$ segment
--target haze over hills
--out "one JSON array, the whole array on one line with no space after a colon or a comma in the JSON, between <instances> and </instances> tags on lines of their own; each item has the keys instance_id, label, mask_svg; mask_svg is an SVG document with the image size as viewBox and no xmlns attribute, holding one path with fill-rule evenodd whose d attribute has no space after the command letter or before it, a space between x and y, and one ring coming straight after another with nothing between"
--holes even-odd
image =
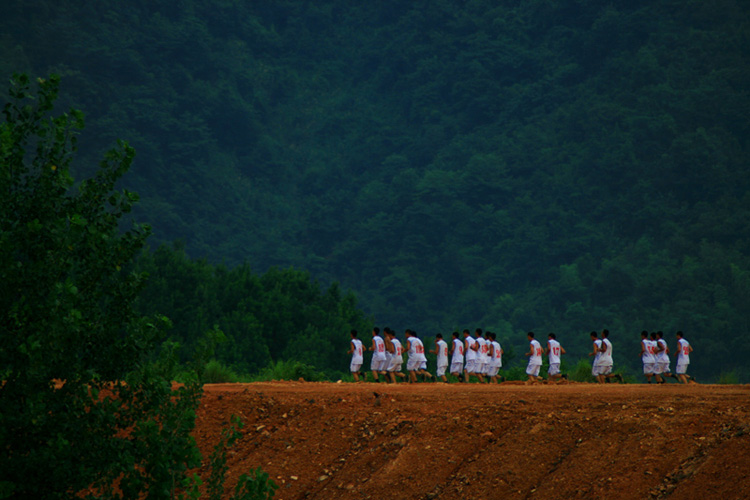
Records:
<instances>
[{"instance_id":1,"label":"haze over hills","mask_svg":"<svg viewBox=\"0 0 750 500\"><path fill-rule=\"evenodd\" d=\"M708 377L732 371L742 380L749 380L747 335L750 328L750 181L748 155L750 103L750 10L746 1L688 2L671 0L595 2L385 1L359 5L341 1L193 1L79 2L38 0L9 2L0 21L0 76L22 71L41 76L54 72L62 75L62 107L81 107L88 117L78 165L91 172L102 152L120 137L137 149L137 159L125 183L142 196L135 218L153 224L152 247L181 240L188 255L232 267L244 262L260 272L274 266L303 268L325 284L336 281L357 295L361 308L379 324L431 334L478 326L495 331L509 346L524 349L524 330L555 331L574 352L586 353L589 331L609 327L621 350L619 361L637 370L637 334L642 330L684 331L696 349L695 371Z\"/></svg>"}]
</instances>

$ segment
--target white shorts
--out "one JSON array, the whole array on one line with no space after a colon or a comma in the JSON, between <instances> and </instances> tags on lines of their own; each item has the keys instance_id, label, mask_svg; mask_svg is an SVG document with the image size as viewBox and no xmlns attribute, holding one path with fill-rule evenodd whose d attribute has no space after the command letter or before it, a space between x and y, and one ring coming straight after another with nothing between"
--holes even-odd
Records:
<instances>
[{"instance_id":1,"label":"white shorts","mask_svg":"<svg viewBox=\"0 0 750 500\"><path fill-rule=\"evenodd\" d=\"M486 373L487 365L486 363L482 363L480 360L476 365L476 373L479 374L484 374Z\"/></svg>"},{"instance_id":2,"label":"white shorts","mask_svg":"<svg viewBox=\"0 0 750 500\"><path fill-rule=\"evenodd\" d=\"M380 359L373 357L371 361L371 365L370 369L373 371L385 371L387 367L387 360L384 358L380 358Z\"/></svg>"},{"instance_id":3,"label":"white shorts","mask_svg":"<svg viewBox=\"0 0 750 500\"><path fill-rule=\"evenodd\" d=\"M407 362L407 370L410 371L416 371L426 369L426 361L424 361L413 359L409 359Z\"/></svg>"},{"instance_id":4,"label":"white shorts","mask_svg":"<svg viewBox=\"0 0 750 500\"><path fill-rule=\"evenodd\" d=\"M549 364L548 374L551 376L556 375L560 373L560 363Z\"/></svg>"},{"instance_id":5,"label":"white shorts","mask_svg":"<svg viewBox=\"0 0 750 500\"><path fill-rule=\"evenodd\" d=\"M359 372L362 365L362 363L356 363L356 365L354 362L350 363L350 372L354 373Z\"/></svg>"},{"instance_id":6,"label":"white shorts","mask_svg":"<svg viewBox=\"0 0 750 500\"><path fill-rule=\"evenodd\" d=\"M489 365L488 371L487 374L489 377L493 377L498 375L500 367L501 366L495 365Z\"/></svg>"},{"instance_id":7,"label":"white shorts","mask_svg":"<svg viewBox=\"0 0 750 500\"><path fill-rule=\"evenodd\" d=\"M442 364L444 365L438 365L437 368L437 376L440 377L445 376L448 366L447 364Z\"/></svg>"},{"instance_id":8,"label":"white shorts","mask_svg":"<svg viewBox=\"0 0 750 500\"><path fill-rule=\"evenodd\" d=\"M527 367L526 372L527 375L537 377L539 376L541 365L537 364L531 365L533 364L529 364Z\"/></svg>"},{"instance_id":9,"label":"white shorts","mask_svg":"<svg viewBox=\"0 0 750 500\"><path fill-rule=\"evenodd\" d=\"M655 368L655 374L670 373L669 364L671 363L667 362L657 362Z\"/></svg>"},{"instance_id":10,"label":"white shorts","mask_svg":"<svg viewBox=\"0 0 750 500\"><path fill-rule=\"evenodd\" d=\"M647 375L649 375L654 374L655 370L655 363L644 363L643 366L643 373Z\"/></svg>"},{"instance_id":11,"label":"white shorts","mask_svg":"<svg viewBox=\"0 0 750 500\"><path fill-rule=\"evenodd\" d=\"M460 374L463 370L463 362L453 362L450 367L450 373L458 373Z\"/></svg>"},{"instance_id":12,"label":"white shorts","mask_svg":"<svg viewBox=\"0 0 750 500\"><path fill-rule=\"evenodd\" d=\"M613 367L613 365L599 365L598 368L598 374L601 375L607 375L611 374Z\"/></svg>"},{"instance_id":13,"label":"white shorts","mask_svg":"<svg viewBox=\"0 0 750 500\"><path fill-rule=\"evenodd\" d=\"M477 361L478 360L475 359L471 360L467 360L466 362L465 371L468 373L476 373L477 367Z\"/></svg>"},{"instance_id":14,"label":"white shorts","mask_svg":"<svg viewBox=\"0 0 750 500\"><path fill-rule=\"evenodd\" d=\"M686 374L687 369L689 364L677 364L676 367L676 373L679 374Z\"/></svg>"},{"instance_id":15,"label":"white shorts","mask_svg":"<svg viewBox=\"0 0 750 500\"><path fill-rule=\"evenodd\" d=\"M400 372L403 364L403 359L399 356L396 356L392 357L391 361L387 368L387 371L392 372Z\"/></svg>"}]
</instances>

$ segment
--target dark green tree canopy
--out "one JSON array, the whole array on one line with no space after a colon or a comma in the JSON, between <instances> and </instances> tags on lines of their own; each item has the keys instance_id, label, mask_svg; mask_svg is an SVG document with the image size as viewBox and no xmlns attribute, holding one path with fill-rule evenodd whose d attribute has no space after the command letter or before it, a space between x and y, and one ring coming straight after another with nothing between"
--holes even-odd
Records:
<instances>
[{"instance_id":1,"label":"dark green tree canopy","mask_svg":"<svg viewBox=\"0 0 750 500\"><path fill-rule=\"evenodd\" d=\"M35 91L26 76L14 77L0 130L0 352L0 494L1 498L140 498L145 490L154 498L169 498L174 490L173 481L201 459L189 433L200 391L196 380L177 391L172 389L168 345L164 345L163 359L157 357L168 319L157 316L148 317L138 314L133 303L143 286L143 275L132 271L134 260L150 230L141 225L121 233L119 220L129 211L136 196L113 187L131 163L134 149L123 143L107 154L96 175L74 187L70 170L76 142L75 133L84 125L78 110L50 118L60 78L39 79Z\"/></svg>"}]
</instances>

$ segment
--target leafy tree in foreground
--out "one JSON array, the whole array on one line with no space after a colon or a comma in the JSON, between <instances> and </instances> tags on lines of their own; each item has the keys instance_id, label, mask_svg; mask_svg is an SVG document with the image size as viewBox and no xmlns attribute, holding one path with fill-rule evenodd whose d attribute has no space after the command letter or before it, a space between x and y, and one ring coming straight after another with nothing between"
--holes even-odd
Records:
<instances>
[{"instance_id":1,"label":"leafy tree in foreground","mask_svg":"<svg viewBox=\"0 0 750 500\"><path fill-rule=\"evenodd\" d=\"M159 316L142 317L132 307L144 283L144 276L131 271L133 260L151 230L139 225L121 233L118 223L137 198L133 193L115 191L115 183L129 167L135 151L123 142L107 154L96 175L74 188L69 166L76 147L75 132L84 125L80 111L50 118L60 79L39 80L36 93L25 75L12 79L9 103L3 108L4 118L0 128L0 363L0 498L151 498L196 497L196 484L184 481L187 468L200 464L200 455L191 434L201 390L197 376L180 388L172 387L176 344L161 344L168 319Z\"/></svg>"}]
</instances>

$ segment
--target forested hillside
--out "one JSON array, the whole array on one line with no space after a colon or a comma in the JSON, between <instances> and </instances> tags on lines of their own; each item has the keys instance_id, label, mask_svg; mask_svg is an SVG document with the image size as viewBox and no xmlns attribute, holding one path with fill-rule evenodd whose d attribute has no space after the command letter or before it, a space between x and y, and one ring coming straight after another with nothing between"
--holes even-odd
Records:
<instances>
[{"instance_id":1,"label":"forested hillside","mask_svg":"<svg viewBox=\"0 0 750 500\"><path fill-rule=\"evenodd\" d=\"M93 172L96 158L119 137L128 140L138 153L126 184L142 196L134 217L153 224L152 246L181 239L190 258L263 272L273 266L302 268L326 286L335 281L354 292L367 315L402 332L407 326L427 335L478 326L495 331L508 345L523 348L525 330L555 331L576 360L588 351L588 331L609 327L616 347L615 362L637 367L638 332L648 330L683 331L695 349L693 371L709 379L730 371L750 381L748 335L750 331L750 121L750 5L746 0L688 1L402 1L131 1L10 0L0 16L0 73L61 74L64 106L74 103L87 114L86 143L80 153ZM257 335L236 313L234 326L220 325L230 337ZM263 330L270 336L300 332Z\"/></svg>"}]
</instances>

